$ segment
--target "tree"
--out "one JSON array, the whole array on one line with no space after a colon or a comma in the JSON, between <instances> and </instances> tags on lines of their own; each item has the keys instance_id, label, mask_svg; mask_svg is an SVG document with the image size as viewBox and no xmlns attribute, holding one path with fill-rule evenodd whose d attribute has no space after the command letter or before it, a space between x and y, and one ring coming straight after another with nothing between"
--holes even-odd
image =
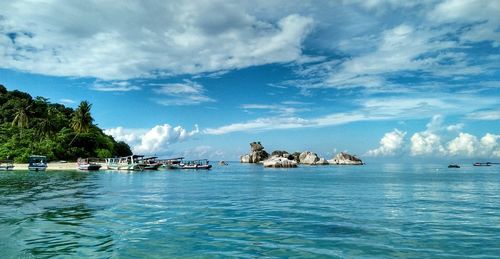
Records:
<instances>
[{"instance_id":1,"label":"tree","mask_svg":"<svg viewBox=\"0 0 500 259\"><path fill-rule=\"evenodd\" d=\"M82 101L78 107L73 114L71 120L70 125L73 130L77 133L69 145L71 145L78 135L82 133L87 133L92 125L94 119L92 118L91 113L91 109L92 105L87 101Z\"/></svg>"},{"instance_id":2,"label":"tree","mask_svg":"<svg viewBox=\"0 0 500 259\"><path fill-rule=\"evenodd\" d=\"M16 126L21 129L29 127L28 126L28 120L27 109L30 107L25 107L27 108L20 108L16 111L14 119L12 122L12 126Z\"/></svg>"}]
</instances>

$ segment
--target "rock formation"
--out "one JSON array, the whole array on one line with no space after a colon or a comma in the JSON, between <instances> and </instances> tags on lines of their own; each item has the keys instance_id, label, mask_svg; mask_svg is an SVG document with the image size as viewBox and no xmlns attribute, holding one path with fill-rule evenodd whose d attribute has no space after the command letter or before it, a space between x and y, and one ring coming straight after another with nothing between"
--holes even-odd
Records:
<instances>
[{"instance_id":1,"label":"rock formation","mask_svg":"<svg viewBox=\"0 0 500 259\"><path fill-rule=\"evenodd\" d=\"M300 164L315 165L327 165L329 164L327 160L323 158L321 158L315 153L308 151L307 151L300 153L300 155L298 157L298 161Z\"/></svg>"},{"instance_id":2,"label":"rock formation","mask_svg":"<svg viewBox=\"0 0 500 259\"><path fill-rule=\"evenodd\" d=\"M286 151L276 150L271 153L271 156L281 157L286 158L290 160L295 160L295 157L288 152Z\"/></svg>"},{"instance_id":3,"label":"rock formation","mask_svg":"<svg viewBox=\"0 0 500 259\"><path fill-rule=\"evenodd\" d=\"M283 168L292 168L297 167L297 163L295 160L291 160L287 158L281 156L275 155L264 161L263 162L264 167Z\"/></svg>"},{"instance_id":4,"label":"rock formation","mask_svg":"<svg viewBox=\"0 0 500 259\"><path fill-rule=\"evenodd\" d=\"M240 162L243 163L259 163L268 158L270 156L269 155L264 149L260 142L252 142L251 144L250 142L251 150L250 154L244 155L240 157Z\"/></svg>"},{"instance_id":5,"label":"rock formation","mask_svg":"<svg viewBox=\"0 0 500 259\"><path fill-rule=\"evenodd\" d=\"M316 153L305 151L306 152L302 152L299 156L299 163L303 164L314 165L320 159L317 155Z\"/></svg>"},{"instance_id":6,"label":"rock formation","mask_svg":"<svg viewBox=\"0 0 500 259\"><path fill-rule=\"evenodd\" d=\"M353 155L347 154L349 153L340 152L332 159L327 161L331 164L344 165L363 165L363 164L362 160L358 158Z\"/></svg>"}]
</instances>

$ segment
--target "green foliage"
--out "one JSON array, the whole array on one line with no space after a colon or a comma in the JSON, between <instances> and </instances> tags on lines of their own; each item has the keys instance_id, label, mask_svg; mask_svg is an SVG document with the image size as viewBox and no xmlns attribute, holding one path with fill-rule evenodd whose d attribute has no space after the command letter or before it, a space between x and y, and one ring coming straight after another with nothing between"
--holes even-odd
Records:
<instances>
[{"instance_id":1,"label":"green foliage","mask_svg":"<svg viewBox=\"0 0 500 259\"><path fill-rule=\"evenodd\" d=\"M50 103L47 98L39 97L33 98L28 94L16 90L8 91L4 86L0 84L0 159L10 158L17 162L27 162L29 156L33 154L46 155L49 160L75 160L79 157L108 157L129 155L132 153L129 146L123 142L117 142L110 136L104 134L102 130L93 124L93 119L91 113L91 104L86 101L81 102L78 108L74 110L63 105Z\"/></svg>"}]
</instances>

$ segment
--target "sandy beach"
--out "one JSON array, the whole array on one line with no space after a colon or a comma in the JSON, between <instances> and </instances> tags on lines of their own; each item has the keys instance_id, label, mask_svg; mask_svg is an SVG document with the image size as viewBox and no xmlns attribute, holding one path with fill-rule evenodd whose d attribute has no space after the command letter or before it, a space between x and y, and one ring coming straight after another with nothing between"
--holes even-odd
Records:
<instances>
[{"instance_id":1,"label":"sandy beach","mask_svg":"<svg viewBox=\"0 0 500 259\"><path fill-rule=\"evenodd\" d=\"M47 171L66 170L77 170L76 166L76 162L61 163L59 162L50 162L52 163L48 163ZM27 163L23 163L21 164L18 163L14 164L14 170L28 170L28 165Z\"/></svg>"}]
</instances>

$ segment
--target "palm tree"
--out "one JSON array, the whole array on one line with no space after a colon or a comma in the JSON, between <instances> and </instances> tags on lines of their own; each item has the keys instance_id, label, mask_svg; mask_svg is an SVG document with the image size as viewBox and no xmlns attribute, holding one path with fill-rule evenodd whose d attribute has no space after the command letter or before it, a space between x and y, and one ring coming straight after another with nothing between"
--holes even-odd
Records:
<instances>
[{"instance_id":1,"label":"palm tree","mask_svg":"<svg viewBox=\"0 0 500 259\"><path fill-rule=\"evenodd\" d=\"M93 119L90 112L91 108L92 105L87 101L82 101L78 107L73 114L70 125L73 130L77 133L69 145L71 145L78 135L82 133L87 133L92 125Z\"/></svg>"},{"instance_id":2,"label":"palm tree","mask_svg":"<svg viewBox=\"0 0 500 259\"><path fill-rule=\"evenodd\" d=\"M22 130L23 128L27 128L28 126L28 117L27 112L26 112L29 107L25 107L27 108L19 108L15 114L14 120L12 122L12 126L16 126Z\"/></svg>"}]
</instances>

